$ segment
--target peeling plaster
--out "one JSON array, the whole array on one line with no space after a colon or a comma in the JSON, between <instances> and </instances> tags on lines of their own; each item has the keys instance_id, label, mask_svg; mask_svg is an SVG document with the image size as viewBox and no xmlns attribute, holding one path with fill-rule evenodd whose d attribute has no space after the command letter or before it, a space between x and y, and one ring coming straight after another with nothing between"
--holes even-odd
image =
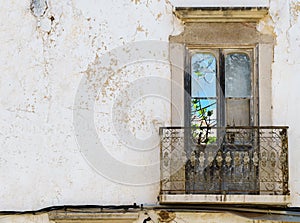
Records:
<instances>
[{"instance_id":1,"label":"peeling plaster","mask_svg":"<svg viewBox=\"0 0 300 223\"><path fill-rule=\"evenodd\" d=\"M291 14L293 18L293 23L297 22L300 12L300 2L296 1L298 2L291 2L290 5L291 10Z\"/></svg>"},{"instance_id":2,"label":"peeling plaster","mask_svg":"<svg viewBox=\"0 0 300 223\"><path fill-rule=\"evenodd\" d=\"M73 130L73 122L72 118L74 98L80 79L83 75L89 75L89 67L94 65L97 58L117 47L133 41L152 39L167 41L170 34L180 27L173 23L172 7L163 1L141 1L129 3L119 0L99 5L99 1L85 0L61 1L54 0L50 1L31 1L31 8L22 1L6 1L1 10L3 18L14 17L3 24L5 31L1 32L0 39L8 50L0 50L1 58L0 62L2 74L0 80L2 98L0 99L2 116L0 140L3 146L1 165L6 171L1 171L0 179L6 178L7 188L0 190L0 195L3 201L0 205L1 210L21 210L36 209L51 205L65 204L67 200L72 204L89 203L129 203L133 200L140 203L146 201L150 203L156 202L158 185L151 185L144 188L126 187L109 181L93 171L83 158L77 146ZM140 68L124 67L107 83L107 87L100 89L99 102L115 99L117 90L125 87L132 80L149 74L149 68L145 66ZM156 122L157 118L153 117L158 111L151 101L148 105L150 112L143 111L143 103L148 102L143 100L128 113L128 124L131 130L136 136L144 137ZM20 194L15 188L19 185L18 180L21 170L28 171L24 174L25 182L22 189L37 187L35 193L28 192ZM113 146L113 153L126 157L124 146L114 138L108 138L107 143ZM128 161L140 164L153 161L156 157L142 157L136 156L128 156ZM103 138L110 134L112 128L101 121L100 125L96 128L104 131ZM112 112L100 107L96 114L96 118L107 117ZM167 66L158 70L154 69L150 72L154 74L168 75L169 70ZM118 66L118 60L112 59L110 67ZM109 188L112 192L103 193L101 188ZM167 106L160 112L168 116ZM140 118L133 116L136 108ZM49 182L53 182L51 190L47 189ZM14 197L21 197L16 203ZM79 196L73 197L75 190ZM6 125L13 122L12 127ZM128 150L129 155L135 153ZM150 191L145 195L144 190ZM82 195L78 191L85 191ZM83 103L82 109L86 108Z\"/></svg>"}]
</instances>

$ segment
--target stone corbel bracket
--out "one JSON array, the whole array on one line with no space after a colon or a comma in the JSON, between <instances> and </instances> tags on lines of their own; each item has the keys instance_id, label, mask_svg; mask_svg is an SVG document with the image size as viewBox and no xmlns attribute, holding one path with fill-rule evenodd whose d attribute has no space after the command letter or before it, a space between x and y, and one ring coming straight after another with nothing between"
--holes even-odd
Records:
<instances>
[{"instance_id":1,"label":"stone corbel bracket","mask_svg":"<svg viewBox=\"0 0 300 223\"><path fill-rule=\"evenodd\" d=\"M257 22L268 14L268 7L229 7L197 8L193 7L189 8L176 7L178 8L174 8L174 13L179 19L185 23L213 22L252 22L256 23Z\"/></svg>"}]
</instances>

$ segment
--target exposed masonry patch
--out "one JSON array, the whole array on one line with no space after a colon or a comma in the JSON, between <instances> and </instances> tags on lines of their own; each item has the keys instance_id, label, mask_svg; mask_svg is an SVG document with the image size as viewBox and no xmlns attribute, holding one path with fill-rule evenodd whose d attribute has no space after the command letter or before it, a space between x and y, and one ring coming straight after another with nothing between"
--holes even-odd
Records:
<instances>
[{"instance_id":1,"label":"exposed masonry patch","mask_svg":"<svg viewBox=\"0 0 300 223\"><path fill-rule=\"evenodd\" d=\"M174 213L163 210L159 212L158 213L159 217L159 221L161 222L165 222L168 223L172 221L176 218L176 214Z\"/></svg>"},{"instance_id":2,"label":"exposed masonry patch","mask_svg":"<svg viewBox=\"0 0 300 223\"><path fill-rule=\"evenodd\" d=\"M38 17L42 17L46 12L48 8L48 5L47 0L31 0L30 8L34 16Z\"/></svg>"}]
</instances>

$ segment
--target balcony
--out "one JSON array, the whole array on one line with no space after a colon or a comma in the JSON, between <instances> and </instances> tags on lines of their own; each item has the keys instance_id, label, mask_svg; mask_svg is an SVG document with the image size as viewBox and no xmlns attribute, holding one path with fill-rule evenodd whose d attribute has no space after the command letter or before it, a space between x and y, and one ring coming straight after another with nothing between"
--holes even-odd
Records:
<instances>
[{"instance_id":1,"label":"balcony","mask_svg":"<svg viewBox=\"0 0 300 223\"><path fill-rule=\"evenodd\" d=\"M175 203L194 203L198 204L205 203L246 204L285 205L289 203L288 175L288 146L287 127L237 127L215 128L206 127L196 128L172 127L164 127L160 129L161 145L161 184L160 203L166 204Z\"/></svg>"}]
</instances>

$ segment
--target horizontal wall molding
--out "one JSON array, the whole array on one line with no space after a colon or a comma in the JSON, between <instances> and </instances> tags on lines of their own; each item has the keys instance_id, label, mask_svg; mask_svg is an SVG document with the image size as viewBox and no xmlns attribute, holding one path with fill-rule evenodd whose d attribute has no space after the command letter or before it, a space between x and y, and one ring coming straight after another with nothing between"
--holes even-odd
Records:
<instances>
[{"instance_id":1,"label":"horizontal wall molding","mask_svg":"<svg viewBox=\"0 0 300 223\"><path fill-rule=\"evenodd\" d=\"M200 7L198 6L205 7L213 7L217 6L222 7L269 7L270 5L269 0L225 0L227 1L221 0L200 0L202 1L196 0L170 0L171 4L175 7Z\"/></svg>"},{"instance_id":2,"label":"horizontal wall molding","mask_svg":"<svg viewBox=\"0 0 300 223\"><path fill-rule=\"evenodd\" d=\"M80 222L89 223L131 223L138 219L139 215L137 212L111 212L107 213L103 212L97 212L96 210L92 209L87 209L83 210L77 210L71 211L73 210L63 211L51 211L49 214L49 218L50 220L55 222L56 223L82 223Z\"/></svg>"},{"instance_id":3,"label":"horizontal wall molding","mask_svg":"<svg viewBox=\"0 0 300 223\"><path fill-rule=\"evenodd\" d=\"M207 194L203 195L197 194L189 194L167 195L163 194L165 195L160 195L159 199L161 204L240 204L244 205L249 204L254 205L282 205L284 206L290 204L290 195L213 195Z\"/></svg>"},{"instance_id":4,"label":"horizontal wall molding","mask_svg":"<svg viewBox=\"0 0 300 223\"><path fill-rule=\"evenodd\" d=\"M178 7L174 9L174 14L181 20L186 23L201 22L257 22L268 14L268 7L237 7L238 8L230 7L216 7L208 8L210 7L202 8L194 8Z\"/></svg>"}]
</instances>

